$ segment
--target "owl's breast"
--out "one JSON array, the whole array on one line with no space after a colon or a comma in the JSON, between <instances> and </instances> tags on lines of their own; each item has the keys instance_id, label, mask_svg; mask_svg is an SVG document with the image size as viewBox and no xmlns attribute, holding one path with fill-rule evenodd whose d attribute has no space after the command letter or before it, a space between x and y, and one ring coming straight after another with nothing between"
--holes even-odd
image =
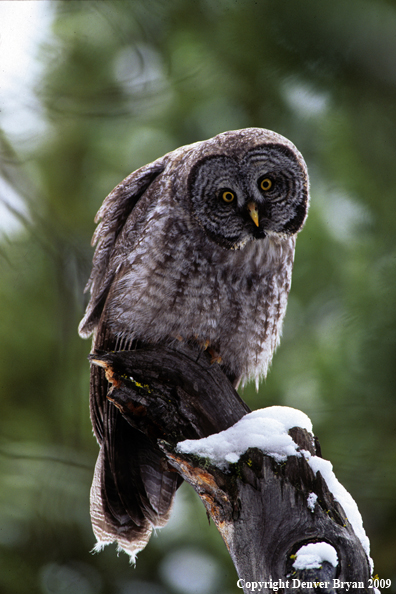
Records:
<instances>
[{"instance_id":1,"label":"owl's breast","mask_svg":"<svg viewBox=\"0 0 396 594\"><path fill-rule=\"evenodd\" d=\"M263 240L253 241L243 249L231 254L222 271L218 270L215 286L217 289L218 313L216 332L212 334L214 350L219 353L227 370L236 376L242 376L246 379L266 375L273 354L279 342L290 288L294 251L294 241L278 242L278 244L267 238Z\"/></svg>"},{"instance_id":2,"label":"owl's breast","mask_svg":"<svg viewBox=\"0 0 396 594\"><path fill-rule=\"evenodd\" d=\"M166 342L179 338L197 340L202 343L209 342L213 350L219 355L226 370L236 376L265 375L273 353L278 343L290 285L294 248L294 239L276 243L268 238L252 241L239 250L227 250L208 240L199 229L191 226L186 234L185 222L174 219L170 224L165 220L157 233L158 241L141 241L124 265L124 269L118 281L113 284L108 322L114 333L120 336L154 342Z\"/></svg>"}]
</instances>

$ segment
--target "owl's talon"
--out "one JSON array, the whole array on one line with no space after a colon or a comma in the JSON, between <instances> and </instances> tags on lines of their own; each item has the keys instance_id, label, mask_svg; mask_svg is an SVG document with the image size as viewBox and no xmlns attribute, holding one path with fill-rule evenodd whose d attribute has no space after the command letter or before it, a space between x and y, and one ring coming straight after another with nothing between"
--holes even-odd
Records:
<instances>
[{"instance_id":1,"label":"owl's talon","mask_svg":"<svg viewBox=\"0 0 396 594\"><path fill-rule=\"evenodd\" d=\"M195 333L194 337L198 344L201 349L202 347L202 350L206 351L210 345L210 341L208 340L204 340L200 339L198 335L196 334Z\"/></svg>"},{"instance_id":2,"label":"owl's talon","mask_svg":"<svg viewBox=\"0 0 396 594\"><path fill-rule=\"evenodd\" d=\"M220 356L216 356L211 358L211 364L215 364L216 363L220 365L221 363L222 365L222 358Z\"/></svg>"},{"instance_id":3,"label":"owl's talon","mask_svg":"<svg viewBox=\"0 0 396 594\"><path fill-rule=\"evenodd\" d=\"M208 351L211 356L211 364L216 364L214 363L221 364L222 362L222 357L211 348L209 348Z\"/></svg>"}]
</instances>

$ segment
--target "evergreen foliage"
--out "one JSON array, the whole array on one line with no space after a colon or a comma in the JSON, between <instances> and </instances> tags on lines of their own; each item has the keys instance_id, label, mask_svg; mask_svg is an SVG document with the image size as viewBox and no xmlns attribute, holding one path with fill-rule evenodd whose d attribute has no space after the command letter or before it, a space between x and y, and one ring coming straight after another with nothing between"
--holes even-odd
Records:
<instances>
[{"instance_id":1,"label":"evergreen foliage","mask_svg":"<svg viewBox=\"0 0 396 594\"><path fill-rule=\"evenodd\" d=\"M0 234L0 563L0 591L5 593L146 594L235 593L237 576L215 526L208 526L202 504L184 484L179 493L173 520L139 556L136 569L129 567L126 556L117 557L112 547L97 556L89 553L94 544L88 511L89 490L97 449L88 414L89 342L79 339L76 328L85 308L83 290L90 270L93 217L107 193L130 172L180 145L205 139L225 130L257 125L274 130L293 140L306 159L311 174L311 208L306 227L298 238L293 281L283 339L269 374L257 395L252 385L242 394L252 409L277 404L299 408L311 417L325 457L332 461L336 475L358 503L371 544L376 574L396 581L396 438L396 307L396 167L396 5L390 0L358 0L322 2L315 0L89 0L60 0L50 4L54 13L52 31L41 48L42 75L35 88L41 111L31 115L45 121L41 133L15 137L0 134L0 176L24 198L26 206L19 229Z\"/></svg>"}]
</instances>

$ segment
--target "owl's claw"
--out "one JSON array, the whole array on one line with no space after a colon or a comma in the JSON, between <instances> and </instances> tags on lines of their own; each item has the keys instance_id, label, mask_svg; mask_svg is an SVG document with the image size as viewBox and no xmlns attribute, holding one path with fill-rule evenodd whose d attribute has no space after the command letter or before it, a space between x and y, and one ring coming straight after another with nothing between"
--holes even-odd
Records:
<instances>
[{"instance_id":1,"label":"owl's claw","mask_svg":"<svg viewBox=\"0 0 396 594\"><path fill-rule=\"evenodd\" d=\"M210 342L208 339L204 341L200 340L199 339L197 335L196 338L197 339L200 346L204 351L208 351L211 357L211 364L218 363L216 364L220 364L222 363L222 359L216 351L212 348L210 348Z\"/></svg>"},{"instance_id":2,"label":"owl's claw","mask_svg":"<svg viewBox=\"0 0 396 594\"><path fill-rule=\"evenodd\" d=\"M204 340L200 339L198 335L194 335L195 339L202 350L206 351L210 345L210 341L208 340Z\"/></svg>"},{"instance_id":3,"label":"owl's claw","mask_svg":"<svg viewBox=\"0 0 396 594\"><path fill-rule=\"evenodd\" d=\"M211 348L209 348L208 351L211 356L211 364L216 364L214 363L221 364L222 362L222 357Z\"/></svg>"}]
</instances>

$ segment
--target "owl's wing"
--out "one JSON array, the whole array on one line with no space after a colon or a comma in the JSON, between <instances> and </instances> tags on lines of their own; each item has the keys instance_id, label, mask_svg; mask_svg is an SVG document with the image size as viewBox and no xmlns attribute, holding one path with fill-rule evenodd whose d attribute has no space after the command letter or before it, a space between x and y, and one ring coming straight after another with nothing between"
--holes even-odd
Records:
<instances>
[{"instance_id":1,"label":"owl's wing","mask_svg":"<svg viewBox=\"0 0 396 594\"><path fill-rule=\"evenodd\" d=\"M181 481L177 474L162 469L162 453L140 432L131 427L107 398L108 384L102 368L93 365L91 369L90 398L91 420L100 448L91 491L91 519L98 542L97 548L114 541L133 557L146 545L153 528L165 525L169 517L174 494ZM110 351L116 349L116 340L109 330L106 319L106 300L114 280L123 273L122 258L117 258L117 239L128 220L128 244L133 250L133 234L138 239L137 222L144 216L148 207L146 191L150 185L164 170L168 156L166 156L138 170L130 175L113 190L105 200L95 219L98 224L92 242L96 247L91 274L87 286L91 293L91 298L85 315L79 326L80 336L87 337L94 331L93 351Z\"/></svg>"},{"instance_id":2,"label":"owl's wing","mask_svg":"<svg viewBox=\"0 0 396 594\"><path fill-rule=\"evenodd\" d=\"M91 273L85 291L90 290L91 296L84 316L79 326L79 333L81 337L86 338L90 336L97 326L110 288L115 276L119 270L119 262L114 258L117 238L118 238L127 220L133 232L134 224L145 212L148 206L144 196L145 192L152 183L163 171L169 157L167 155L141 168L127 176L121 183L117 185L104 201L95 218L95 222L98 223L92 239L92 245L96 245Z\"/></svg>"},{"instance_id":3,"label":"owl's wing","mask_svg":"<svg viewBox=\"0 0 396 594\"><path fill-rule=\"evenodd\" d=\"M90 290L91 296L84 316L79 326L80 336L87 338L94 332L93 351L106 351L115 350L116 344L115 337L111 335L107 322L106 301L113 282L123 275L124 271L123 266L124 258L122 252L123 246L116 242L127 223L128 225L128 249L133 250L133 234L138 241L138 221L146 215L149 197L146 192L149 187L163 171L168 159L168 154L156 161L141 168L127 176L105 199L95 218L98 224L92 239L92 244L96 246L91 274L85 290ZM104 411L107 401L106 397L108 386L103 371L94 366L91 370L90 397L91 418L94 431L99 443L104 439Z\"/></svg>"}]
</instances>

